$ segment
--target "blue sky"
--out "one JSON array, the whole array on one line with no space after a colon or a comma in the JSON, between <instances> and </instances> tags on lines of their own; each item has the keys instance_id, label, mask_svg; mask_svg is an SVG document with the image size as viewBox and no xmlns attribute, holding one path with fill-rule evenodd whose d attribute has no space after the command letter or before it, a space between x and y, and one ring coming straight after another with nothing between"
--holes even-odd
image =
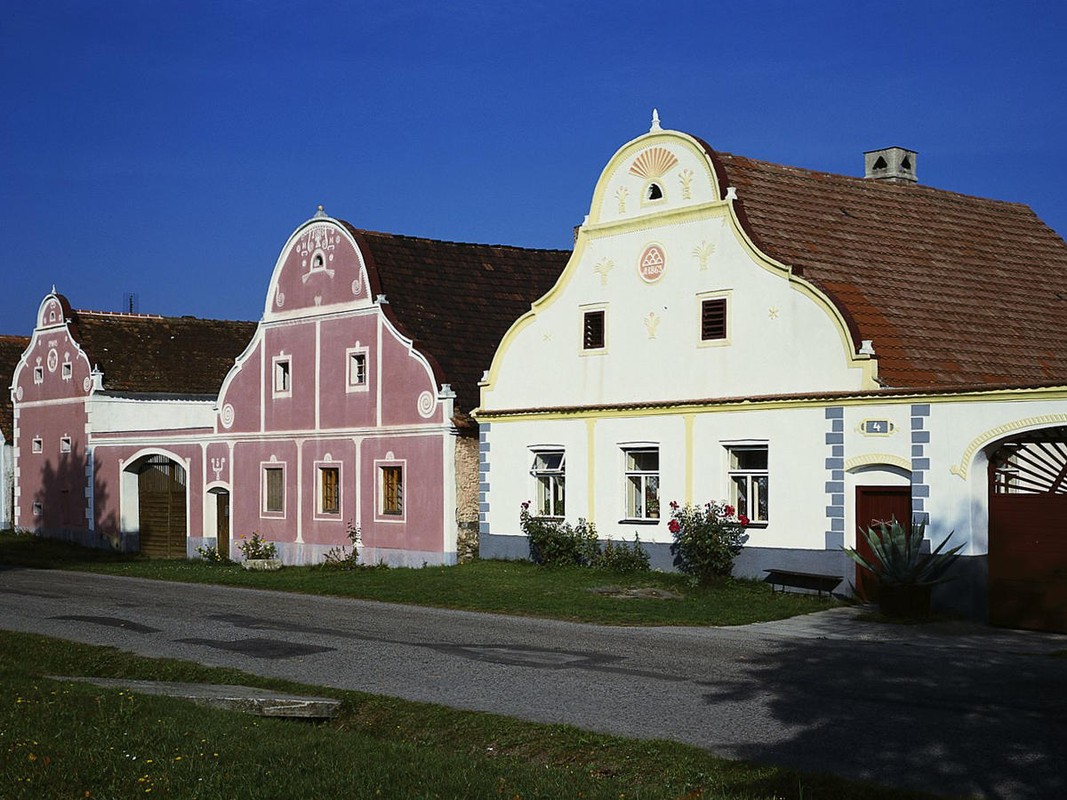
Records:
<instances>
[{"instance_id":1,"label":"blue sky","mask_svg":"<svg viewBox=\"0 0 1067 800\"><path fill-rule=\"evenodd\" d=\"M1067 235L1067 191L1060 171L1067 139L1067 3L1011 1L688 2L362 2L340 3L219 2L0 0L0 233L7 244L0 256L0 333L29 333L39 301L54 283L78 309L120 310L124 293L137 293L140 312L258 320L275 260L290 233L323 203L327 212L360 227L435 238L541 247L569 247L601 169L619 146L648 129L652 107L658 107L664 127L692 132L722 151L818 170L860 175L863 151L894 144L917 150L920 182L949 190L1027 203L1058 233Z\"/></svg>"}]
</instances>

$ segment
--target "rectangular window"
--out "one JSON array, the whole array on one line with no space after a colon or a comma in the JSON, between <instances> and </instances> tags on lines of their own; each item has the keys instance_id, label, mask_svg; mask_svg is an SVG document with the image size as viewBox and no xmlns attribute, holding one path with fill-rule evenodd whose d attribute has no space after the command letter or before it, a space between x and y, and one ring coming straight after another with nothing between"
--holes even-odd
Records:
<instances>
[{"instance_id":1,"label":"rectangular window","mask_svg":"<svg viewBox=\"0 0 1067 800\"><path fill-rule=\"evenodd\" d=\"M366 385L367 379L366 371L367 361L367 355L365 352L353 351L348 351L348 384L349 388L362 387Z\"/></svg>"},{"instance_id":2,"label":"rectangular window","mask_svg":"<svg viewBox=\"0 0 1067 800\"><path fill-rule=\"evenodd\" d=\"M626 469L626 518L632 520L658 520L660 515L659 484L659 455L658 448L643 448L624 450Z\"/></svg>"},{"instance_id":3,"label":"rectangular window","mask_svg":"<svg viewBox=\"0 0 1067 800\"><path fill-rule=\"evenodd\" d=\"M291 386L290 361L288 357L282 358L275 357L273 361L273 392L274 396L287 396L291 394Z\"/></svg>"},{"instance_id":4,"label":"rectangular window","mask_svg":"<svg viewBox=\"0 0 1067 800\"><path fill-rule=\"evenodd\" d=\"M32 505L32 512L33 516L38 517L43 516L43 507L41 502L34 501Z\"/></svg>"},{"instance_id":5,"label":"rectangular window","mask_svg":"<svg viewBox=\"0 0 1067 800\"><path fill-rule=\"evenodd\" d=\"M283 467L263 467L263 512L273 514L284 514L285 484Z\"/></svg>"},{"instance_id":6,"label":"rectangular window","mask_svg":"<svg viewBox=\"0 0 1067 800\"><path fill-rule=\"evenodd\" d=\"M42 384L44 379L44 368L41 366L35 366L33 376L34 374L34 384Z\"/></svg>"},{"instance_id":7,"label":"rectangular window","mask_svg":"<svg viewBox=\"0 0 1067 800\"><path fill-rule=\"evenodd\" d=\"M701 304L701 341L719 340L727 338L727 303L726 298L704 299Z\"/></svg>"},{"instance_id":8,"label":"rectangular window","mask_svg":"<svg viewBox=\"0 0 1067 800\"><path fill-rule=\"evenodd\" d=\"M565 453L561 450L535 452L531 472L536 482L536 512L538 516L555 517L565 517Z\"/></svg>"},{"instance_id":9,"label":"rectangular window","mask_svg":"<svg viewBox=\"0 0 1067 800\"><path fill-rule=\"evenodd\" d=\"M72 362L65 362L62 366L62 380L72 380Z\"/></svg>"},{"instance_id":10,"label":"rectangular window","mask_svg":"<svg viewBox=\"0 0 1067 800\"><path fill-rule=\"evenodd\" d=\"M319 468L320 484L320 493L319 512L325 514L340 514L340 468L335 466L324 466Z\"/></svg>"},{"instance_id":11,"label":"rectangular window","mask_svg":"<svg viewBox=\"0 0 1067 800\"><path fill-rule=\"evenodd\" d=\"M32 453L43 453L43 439L39 438L34 438L32 441Z\"/></svg>"},{"instance_id":12,"label":"rectangular window","mask_svg":"<svg viewBox=\"0 0 1067 800\"><path fill-rule=\"evenodd\" d=\"M601 310L585 311L583 321L583 350L601 349L605 348L605 311Z\"/></svg>"},{"instance_id":13,"label":"rectangular window","mask_svg":"<svg viewBox=\"0 0 1067 800\"><path fill-rule=\"evenodd\" d=\"M72 441L70 436L61 437L60 444L60 453L70 453L72 446Z\"/></svg>"},{"instance_id":14,"label":"rectangular window","mask_svg":"<svg viewBox=\"0 0 1067 800\"><path fill-rule=\"evenodd\" d=\"M727 448L729 457L730 498L739 515L743 514L753 523L767 523L769 519L769 492L768 447L764 445L754 446L732 446Z\"/></svg>"},{"instance_id":15,"label":"rectangular window","mask_svg":"<svg viewBox=\"0 0 1067 800\"><path fill-rule=\"evenodd\" d=\"M381 466L380 471L380 510L383 515L393 515L398 516L403 515L404 509L403 467L399 466Z\"/></svg>"}]
</instances>

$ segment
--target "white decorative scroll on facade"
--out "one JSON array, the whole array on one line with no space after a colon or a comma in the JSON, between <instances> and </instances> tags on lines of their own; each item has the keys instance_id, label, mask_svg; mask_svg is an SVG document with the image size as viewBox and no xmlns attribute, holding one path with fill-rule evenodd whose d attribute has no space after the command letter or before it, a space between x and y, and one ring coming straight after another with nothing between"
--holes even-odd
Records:
<instances>
[{"instance_id":1,"label":"white decorative scroll on facade","mask_svg":"<svg viewBox=\"0 0 1067 800\"><path fill-rule=\"evenodd\" d=\"M428 391L424 391L419 395L417 403L418 412L422 418L430 418L434 413L436 406L436 401L432 393Z\"/></svg>"},{"instance_id":2,"label":"white decorative scroll on facade","mask_svg":"<svg viewBox=\"0 0 1067 800\"><path fill-rule=\"evenodd\" d=\"M223 406L220 416L220 420L224 428L229 429L233 424L235 416L235 412L233 406L228 403Z\"/></svg>"},{"instance_id":3,"label":"white decorative scroll on facade","mask_svg":"<svg viewBox=\"0 0 1067 800\"><path fill-rule=\"evenodd\" d=\"M333 278L334 270L329 266L334 260L336 249L341 240L341 234L334 225L327 223L318 223L308 227L294 245L294 250L301 256L301 267L305 270L301 280L306 283L313 273L324 273Z\"/></svg>"}]
</instances>

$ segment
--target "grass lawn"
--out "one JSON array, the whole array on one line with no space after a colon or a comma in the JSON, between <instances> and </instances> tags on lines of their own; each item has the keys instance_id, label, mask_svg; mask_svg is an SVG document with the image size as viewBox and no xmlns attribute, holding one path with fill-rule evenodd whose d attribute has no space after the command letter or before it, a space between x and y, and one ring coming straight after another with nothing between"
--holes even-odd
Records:
<instances>
[{"instance_id":1,"label":"grass lawn","mask_svg":"<svg viewBox=\"0 0 1067 800\"><path fill-rule=\"evenodd\" d=\"M793 593L773 593L768 585L757 581L727 579L711 587L693 587L684 575L653 572L624 575L587 569L545 569L526 562L478 561L451 567L400 568L343 570L324 567L288 567L275 572L248 572L237 565L181 560L154 560L90 549L33 536L2 533L0 537L0 563L32 567L70 569L166 580L216 584L348 597L390 602L619 625L737 625L784 618L828 608L837 602ZM655 590L659 597L631 596L625 589Z\"/></svg>"},{"instance_id":2,"label":"grass lawn","mask_svg":"<svg viewBox=\"0 0 1067 800\"><path fill-rule=\"evenodd\" d=\"M931 797L821 776L719 759L696 748L660 741L636 741L589 733L566 726L533 724L491 715L279 681L186 662L138 657L115 650L0 630L0 795L7 800L152 797L245 799L290 798L633 798L850 800ZM54 679L48 675L245 684L336 697L343 701L341 716L327 724L262 718L195 706L187 702Z\"/></svg>"}]
</instances>

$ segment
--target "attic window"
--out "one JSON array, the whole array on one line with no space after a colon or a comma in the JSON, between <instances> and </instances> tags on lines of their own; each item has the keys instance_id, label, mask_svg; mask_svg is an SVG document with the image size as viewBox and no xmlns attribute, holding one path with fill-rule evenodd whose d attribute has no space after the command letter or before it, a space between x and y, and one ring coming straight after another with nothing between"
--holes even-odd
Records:
<instances>
[{"instance_id":1,"label":"attic window","mask_svg":"<svg viewBox=\"0 0 1067 800\"><path fill-rule=\"evenodd\" d=\"M325 264L324 258L321 253L317 253L313 256L312 263L312 269L316 270L320 270L324 268Z\"/></svg>"},{"instance_id":2,"label":"attic window","mask_svg":"<svg viewBox=\"0 0 1067 800\"><path fill-rule=\"evenodd\" d=\"M273 358L273 393L275 397L282 396L291 396L291 390L290 358L286 356Z\"/></svg>"},{"instance_id":3,"label":"attic window","mask_svg":"<svg viewBox=\"0 0 1067 800\"><path fill-rule=\"evenodd\" d=\"M72 441L70 436L62 436L60 442L60 453L70 453L72 446Z\"/></svg>"},{"instance_id":4,"label":"attic window","mask_svg":"<svg viewBox=\"0 0 1067 800\"><path fill-rule=\"evenodd\" d=\"M715 298L701 301L701 340L705 341L726 339L727 333L727 303L726 298Z\"/></svg>"},{"instance_id":5,"label":"attic window","mask_svg":"<svg viewBox=\"0 0 1067 800\"><path fill-rule=\"evenodd\" d=\"M72 376L72 363L68 361L63 363L62 368L62 380L71 380Z\"/></svg>"},{"instance_id":6,"label":"attic window","mask_svg":"<svg viewBox=\"0 0 1067 800\"><path fill-rule=\"evenodd\" d=\"M44 368L41 366L35 366L33 375L35 384L42 384L44 379Z\"/></svg>"},{"instance_id":7,"label":"attic window","mask_svg":"<svg viewBox=\"0 0 1067 800\"><path fill-rule=\"evenodd\" d=\"M583 320L583 350L590 350L603 349L605 345L605 310L586 311Z\"/></svg>"},{"instance_id":8,"label":"attic window","mask_svg":"<svg viewBox=\"0 0 1067 800\"><path fill-rule=\"evenodd\" d=\"M43 439L39 438L34 438L32 441L32 453L43 453Z\"/></svg>"},{"instance_id":9,"label":"attic window","mask_svg":"<svg viewBox=\"0 0 1067 800\"><path fill-rule=\"evenodd\" d=\"M663 192L659 184L654 182L649 184L646 195L646 199L650 201L658 200L663 198Z\"/></svg>"}]
</instances>

